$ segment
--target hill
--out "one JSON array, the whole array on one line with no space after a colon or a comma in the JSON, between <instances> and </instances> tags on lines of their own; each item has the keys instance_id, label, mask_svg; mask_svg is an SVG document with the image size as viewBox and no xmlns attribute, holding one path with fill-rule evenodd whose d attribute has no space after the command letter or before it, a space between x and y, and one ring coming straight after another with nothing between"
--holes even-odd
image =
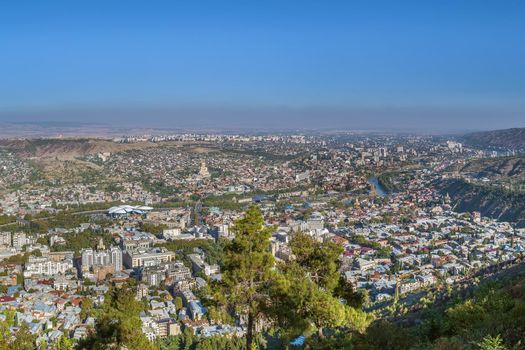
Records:
<instances>
[{"instance_id":1,"label":"hill","mask_svg":"<svg viewBox=\"0 0 525 350\"><path fill-rule=\"evenodd\" d=\"M525 192L510 191L497 187L475 183L470 183L462 179L447 179L436 182L436 186L442 194L449 194L454 210L460 212L466 212L479 211L482 216L490 217L500 220L520 223L520 226L525 224Z\"/></svg>"},{"instance_id":2,"label":"hill","mask_svg":"<svg viewBox=\"0 0 525 350\"><path fill-rule=\"evenodd\" d=\"M355 343L354 349L370 350L375 349L457 349L501 349L523 349L525 341L525 325L523 318L525 311L525 278L522 263L509 271L506 276L483 282L476 287L467 290L451 299L449 303L442 305L429 305L416 319L407 323L402 319L395 323L387 321L379 322L369 328L366 334L357 336L352 339ZM408 318L414 318L409 313Z\"/></svg>"},{"instance_id":3,"label":"hill","mask_svg":"<svg viewBox=\"0 0 525 350\"><path fill-rule=\"evenodd\" d=\"M504 157L502 158L487 158L474 160L467 163L461 168L458 170L462 173L467 173L479 178L484 177L497 179L502 177L519 178L525 178L525 157Z\"/></svg>"},{"instance_id":4,"label":"hill","mask_svg":"<svg viewBox=\"0 0 525 350\"><path fill-rule=\"evenodd\" d=\"M469 145L486 148L494 148L514 150L525 150L525 128L514 128L510 129L507 129L473 133L465 135L463 138L464 142Z\"/></svg>"},{"instance_id":5,"label":"hill","mask_svg":"<svg viewBox=\"0 0 525 350\"><path fill-rule=\"evenodd\" d=\"M456 163L446 170L457 174L454 178L450 178L437 180L434 184L443 195L448 194L451 199L454 210L461 212L479 211L484 216L506 221L525 223L525 157L521 156L511 157L486 158L471 160L464 164Z\"/></svg>"},{"instance_id":6,"label":"hill","mask_svg":"<svg viewBox=\"0 0 525 350\"><path fill-rule=\"evenodd\" d=\"M49 138L45 139L4 140L0 140L0 148L4 148L14 152L22 158L54 158L71 160L75 158L89 154L94 154L104 152L108 152L112 153L132 149L141 149L151 147L157 147L160 145L149 142L131 143L118 143L107 140L98 139L76 138Z\"/></svg>"},{"instance_id":7,"label":"hill","mask_svg":"<svg viewBox=\"0 0 525 350\"><path fill-rule=\"evenodd\" d=\"M32 166L39 175L39 180L59 180L67 182L76 181L84 181L84 179L91 178L103 179L107 174L102 173L100 165L85 160L85 156L106 152L114 153L131 150L138 150L147 148L160 147L177 144L176 142L158 143L147 142L125 143L119 143L101 139L77 138L41 138L37 139L0 140L0 150L6 150L15 154L17 158L27 162Z\"/></svg>"}]
</instances>

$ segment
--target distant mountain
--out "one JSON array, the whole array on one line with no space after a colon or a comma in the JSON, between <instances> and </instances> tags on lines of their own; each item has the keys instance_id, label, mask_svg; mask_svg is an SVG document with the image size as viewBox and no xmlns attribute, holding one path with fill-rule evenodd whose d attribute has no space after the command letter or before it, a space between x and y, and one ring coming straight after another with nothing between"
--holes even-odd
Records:
<instances>
[{"instance_id":1,"label":"distant mountain","mask_svg":"<svg viewBox=\"0 0 525 350\"><path fill-rule=\"evenodd\" d=\"M513 150L521 150L525 149L525 128L513 128L511 129L507 129L473 133L465 135L463 139L465 143L470 145L487 148L501 148Z\"/></svg>"}]
</instances>

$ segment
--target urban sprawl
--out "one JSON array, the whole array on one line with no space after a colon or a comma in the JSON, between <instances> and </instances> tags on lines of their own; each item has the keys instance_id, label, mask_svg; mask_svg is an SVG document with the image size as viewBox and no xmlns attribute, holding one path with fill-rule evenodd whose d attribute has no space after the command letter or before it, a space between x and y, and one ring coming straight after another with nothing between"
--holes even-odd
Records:
<instances>
[{"instance_id":1,"label":"urban sprawl","mask_svg":"<svg viewBox=\"0 0 525 350\"><path fill-rule=\"evenodd\" d=\"M147 305L140 314L141 330L150 342L189 330L196 336L242 336L246 331L246 319L239 317L227 322L201 300L208 286L222 278L222 245L235 236L231 228L250 205L257 205L263 213L265 225L272 228L271 252L277 261L293 261L294 257L289 245L290 239L297 233L306 234L320 242L334 242L343 249L339 261L339 273L365 300L364 308L380 318L391 315L394 301L410 309L420 308L426 294L471 281L474 277L493 272L492 267L512 265L525 251L525 231L508 222L482 216L479 211L459 212L448 194L438 190L433 184L442 179L459 178L469 182L490 183L492 179L473 177L456 172L454 166L473 159L501 156L497 151L471 148L447 137L429 136L366 135L357 133L330 135L251 135L187 134L156 136L130 136L105 141L116 146L115 150L85 153L68 159L51 158L44 167L35 159L7 148L0 151L0 321L10 321L9 328L14 335L24 324L36 338L36 344L46 344L50 349L65 336L77 342L87 336L97 322L95 309L102 304L112 288L133 281L136 300ZM42 139L41 144L76 142L71 140Z\"/></svg>"}]
</instances>

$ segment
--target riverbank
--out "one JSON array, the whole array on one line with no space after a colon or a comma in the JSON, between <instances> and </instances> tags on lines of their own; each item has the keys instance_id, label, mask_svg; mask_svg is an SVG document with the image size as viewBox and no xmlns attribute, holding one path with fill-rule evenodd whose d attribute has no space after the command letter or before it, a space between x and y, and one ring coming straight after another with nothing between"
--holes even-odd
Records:
<instances>
[{"instance_id":1,"label":"riverbank","mask_svg":"<svg viewBox=\"0 0 525 350\"><path fill-rule=\"evenodd\" d=\"M373 186L375 191L378 196L382 197L386 197L388 194L388 192L386 188L382 185L377 176L373 176L368 179L368 183Z\"/></svg>"}]
</instances>

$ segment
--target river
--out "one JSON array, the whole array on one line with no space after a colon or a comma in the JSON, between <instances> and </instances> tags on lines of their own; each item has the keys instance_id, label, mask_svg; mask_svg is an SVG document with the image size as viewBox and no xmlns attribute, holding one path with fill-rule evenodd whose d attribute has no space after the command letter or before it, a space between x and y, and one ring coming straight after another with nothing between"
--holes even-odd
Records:
<instances>
[{"instance_id":1,"label":"river","mask_svg":"<svg viewBox=\"0 0 525 350\"><path fill-rule=\"evenodd\" d=\"M375 189L376 192L378 196L382 197L386 197L388 195L387 191L379 182L378 178L375 176L368 178L368 183L372 185Z\"/></svg>"}]
</instances>

